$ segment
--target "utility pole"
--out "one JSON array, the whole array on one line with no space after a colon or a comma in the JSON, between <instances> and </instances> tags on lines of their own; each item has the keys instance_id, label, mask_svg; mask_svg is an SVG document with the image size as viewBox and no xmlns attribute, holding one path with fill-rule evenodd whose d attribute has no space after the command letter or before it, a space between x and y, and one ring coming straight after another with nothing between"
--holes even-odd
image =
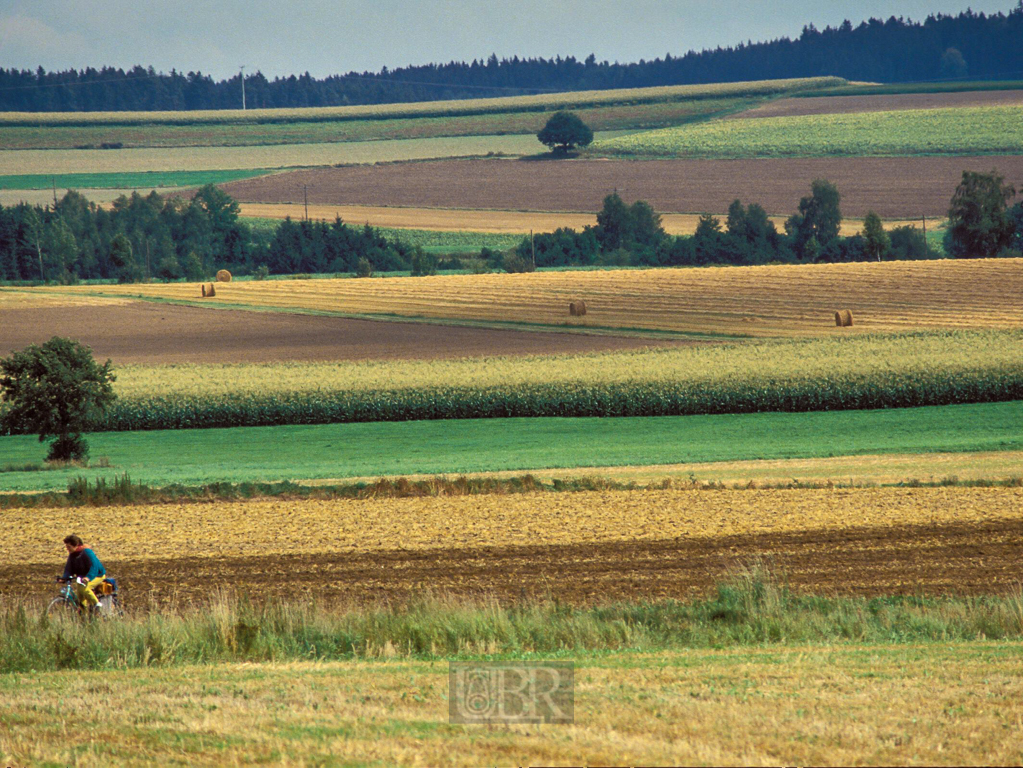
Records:
<instances>
[{"instance_id":1,"label":"utility pole","mask_svg":"<svg viewBox=\"0 0 1023 768\"><path fill-rule=\"evenodd\" d=\"M926 237L927 233L926 226L926 216L922 214L923 234L926 244Z\"/></svg>"},{"instance_id":2,"label":"utility pole","mask_svg":"<svg viewBox=\"0 0 1023 768\"><path fill-rule=\"evenodd\" d=\"M57 203L57 197L55 179L55 175L53 178L52 176L53 186L53 190L54 206L56 209Z\"/></svg>"},{"instance_id":3,"label":"utility pole","mask_svg":"<svg viewBox=\"0 0 1023 768\"><path fill-rule=\"evenodd\" d=\"M245 86L244 81L244 69L246 65L240 65L241 92L242 98L242 110L245 111L246 109Z\"/></svg>"},{"instance_id":4,"label":"utility pole","mask_svg":"<svg viewBox=\"0 0 1023 768\"><path fill-rule=\"evenodd\" d=\"M307 185L304 185L304 195L305 217L305 221L308 222L309 220L308 208L308 204Z\"/></svg>"}]
</instances>

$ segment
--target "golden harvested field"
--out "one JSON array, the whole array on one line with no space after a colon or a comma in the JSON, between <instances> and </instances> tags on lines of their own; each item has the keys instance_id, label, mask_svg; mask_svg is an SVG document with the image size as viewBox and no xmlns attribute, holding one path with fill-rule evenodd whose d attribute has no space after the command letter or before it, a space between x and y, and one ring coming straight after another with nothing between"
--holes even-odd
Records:
<instances>
[{"instance_id":1,"label":"golden harvested field","mask_svg":"<svg viewBox=\"0 0 1023 768\"><path fill-rule=\"evenodd\" d=\"M1023 328L1018 298L1023 294L1023 259L989 259L814 265L559 272L437 276L408 279L355 279L237 282L218 288L217 305L361 314L553 325L586 328L623 328L762 337L793 337L920 329ZM171 284L79 286L28 290L73 296L148 297L200 302L197 284ZM855 322L853 328L835 328L834 311L850 309ZM569 317L568 302L582 299L587 303L587 316Z\"/></svg>"},{"instance_id":2,"label":"golden harvested field","mask_svg":"<svg viewBox=\"0 0 1023 768\"><path fill-rule=\"evenodd\" d=\"M575 723L562 726L465 726L448 724L448 663L433 661L392 660L199 665L91 672L69 671L8 675L0 681L0 719L11 726L0 730L0 764L105 766L154 765L206 766L260 764L307 765L691 765L1020 764L1023 754L1015 734L1023 717L1018 643L980 641L915 645L838 645L605 654L575 658ZM71 725L92 738L76 741L67 735Z\"/></svg>"},{"instance_id":3,"label":"golden harvested field","mask_svg":"<svg viewBox=\"0 0 1023 768\"><path fill-rule=\"evenodd\" d=\"M53 588L47 577L64 563L60 541L65 530L80 530L136 601L151 593L199 597L219 588L245 586L266 594L346 598L361 601L406 597L424 589L473 595L490 594L513 600L554 590L566 602L589 603L612 599L665 598L700 594L721 580L731 567L763 558L785 573L795 588L865 594L932 592L990 593L1008 591L1018 580L1019 537L1023 531L1023 488L940 487L795 490L653 490L389 499L222 502L103 508L6 510L5 554L0 555L0 592L45 598Z\"/></svg>"}]
</instances>

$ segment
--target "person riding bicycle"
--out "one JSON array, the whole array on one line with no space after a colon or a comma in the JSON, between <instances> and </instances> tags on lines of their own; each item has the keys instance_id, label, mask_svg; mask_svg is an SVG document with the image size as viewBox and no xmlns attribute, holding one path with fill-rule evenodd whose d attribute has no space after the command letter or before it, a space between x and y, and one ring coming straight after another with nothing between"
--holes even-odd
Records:
<instances>
[{"instance_id":1,"label":"person riding bicycle","mask_svg":"<svg viewBox=\"0 0 1023 768\"><path fill-rule=\"evenodd\" d=\"M76 595L80 603L87 608L92 609L96 608L100 602L93 590L104 581L106 574L105 568L92 550L85 547L82 540L79 536L72 534L64 538L64 543L68 552L68 559L60 581L74 580L74 587Z\"/></svg>"}]
</instances>

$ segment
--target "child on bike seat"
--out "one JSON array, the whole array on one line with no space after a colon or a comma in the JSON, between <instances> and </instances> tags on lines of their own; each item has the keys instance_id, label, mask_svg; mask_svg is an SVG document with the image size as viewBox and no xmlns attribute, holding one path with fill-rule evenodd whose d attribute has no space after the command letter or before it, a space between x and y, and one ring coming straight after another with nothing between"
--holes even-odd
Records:
<instances>
[{"instance_id":1,"label":"child on bike seat","mask_svg":"<svg viewBox=\"0 0 1023 768\"><path fill-rule=\"evenodd\" d=\"M64 538L64 543L68 552L68 558L61 581L66 581L70 579L75 579L74 588L80 603L88 608L94 608L99 602L93 589L102 583L106 575L105 568L92 550L85 547L82 540L79 536L72 534Z\"/></svg>"}]
</instances>

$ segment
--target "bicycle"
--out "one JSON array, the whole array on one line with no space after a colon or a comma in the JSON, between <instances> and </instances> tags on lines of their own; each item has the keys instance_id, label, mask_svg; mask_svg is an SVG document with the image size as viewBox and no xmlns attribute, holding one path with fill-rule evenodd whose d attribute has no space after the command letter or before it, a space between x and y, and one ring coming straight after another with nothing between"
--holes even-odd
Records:
<instances>
[{"instance_id":1,"label":"bicycle","mask_svg":"<svg viewBox=\"0 0 1023 768\"><path fill-rule=\"evenodd\" d=\"M93 590L100 602L89 611L80 601L74 588L75 582L84 583L80 577L65 579L58 577L56 581L64 584L58 596L51 601L46 609L49 616L96 616L109 619L123 616L123 611L120 605L120 597L116 579L107 576L101 584Z\"/></svg>"}]
</instances>

